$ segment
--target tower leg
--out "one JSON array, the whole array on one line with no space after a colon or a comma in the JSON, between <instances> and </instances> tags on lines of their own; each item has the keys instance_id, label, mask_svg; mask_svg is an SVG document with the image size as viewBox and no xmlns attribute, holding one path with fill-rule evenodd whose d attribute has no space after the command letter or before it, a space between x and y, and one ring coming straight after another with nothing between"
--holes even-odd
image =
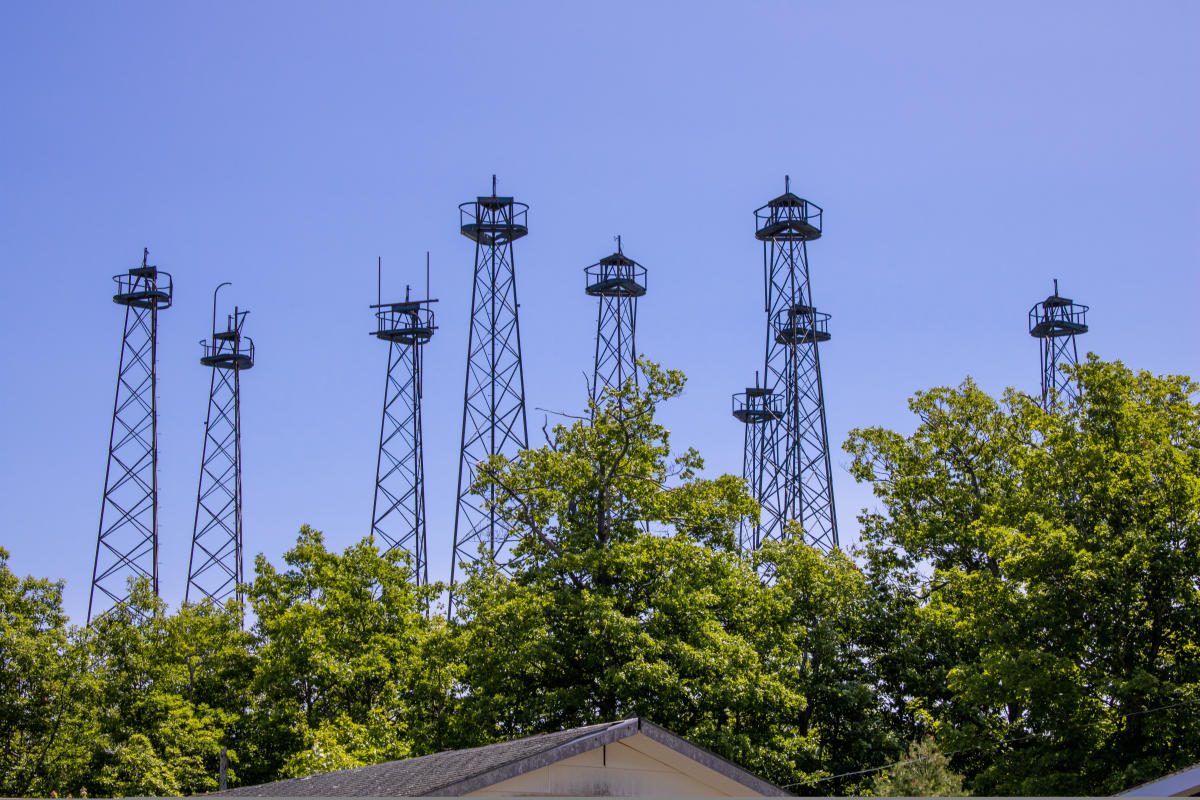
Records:
<instances>
[{"instance_id":1,"label":"tower leg","mask_svg":"<svg viewBox=\"0 0 1200 800\"><path fill-rule=\"evenodd\" d=\"M156 364L157 311L170 305L169 275L163 288L159 286L157 270L144 264L125 276L116 276L119 292L113 300L125 306L125 317L98 532L88 610L88 622L112 607L128 603L132 581L145 579L156 596L159 590L158 557Z\"/></svg>"},{"instance_id":2,"label":"tower leg","mask_svg":"<svg viewBox=\"0 0 1200 800\"><path fill-rule=\"evenodd\" d=\"M528 446L528 439L513 247L512 242L526 234L524 205L494 194L460 206L463 234L476 242L471 318L469 332L451 574L452 586L460 564L485 558L503 568L514 541L508 528L498 524L493 506L494 489L483 499L471 493L478 463L494 454L512 458ZM454 599L452 588L448 609L452 615Z\"/></svg>"},{"instance_id":3,"label":"tower leg","mask_svg":"<svg viewBox=\"0 0 1200 800\"><path fill-rule=\"evenodd\" d=\"M421 586L428 582L421 408L421 344L390 341L372 518L372 532L382 553L397 549L409 554L413 582Z\"/></svg>"}]
</instances>

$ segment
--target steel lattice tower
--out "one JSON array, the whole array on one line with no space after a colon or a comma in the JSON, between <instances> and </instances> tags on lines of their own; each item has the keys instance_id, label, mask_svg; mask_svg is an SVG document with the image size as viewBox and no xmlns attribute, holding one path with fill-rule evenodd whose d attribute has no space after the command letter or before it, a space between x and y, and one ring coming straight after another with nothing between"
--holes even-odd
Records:
<instances>
[{"instance_id":1,"label":"steel lattice tower","mask_svg":"<svg viewBox=\"0 0 1200 800\"><path fill-rule=\"evenodd\" d=\"M169 308L172 301L172 276L147 263L148 250L144 250L142 266L113 277L117 290L112 301L125 307L125 318L92 583L88 611L88 621L114 604L124 604L129 598L130 579L148 579L156 596L159 590L158 560L156 343L158 311Z\"/></svg>"},{"instance_id":2,"label":"steel lattice tower","mask_svg":"<svg viewBox=\"0 0 1200 800\"><path fill-rule=\"evenodd\" d=\"M1041 390L1043 407L1049 412L1061 405L1070 402L1078 396L1078 387L1074 379L1062 370L1063 366L1075 366L1079 360L1075 336L1088 332L1086 320L1088 306L1074 303L1070 298L1058 296L1058 281L1054 279L1054 293L1031 308L1028 317L1030 335L1038 339L1041 368Z\"/></svg>"},{"instance_id":3,"label":"steel lattice tower","mask_svg":"<svg viewBox=\"0 0 1200 800\"><path fill-rule=\"evenodd\" d=\"M186 604L195 590L198 600L208 599L219 605L232 597L241 605L244 579L242 510L240 394L240 373L254 366L254 342L242 333L247 312L234 308L223 331L216 328L217 292L230 283L224 282L214 290L212 340L200 342L202 349L201 364L211 369L210 389L185 599Z\"/></svg>"},{"instance_id":4,"label":"steel lattice tower","mask_svg":"<svg viewBox=\"0 0 1200 800\"><path fill-rule=\"evenodd\" d=\"M765 408L778 401L783 418L776 420L771 413L749 421L762 432L747 431L748 451L744 459L758 475L747 475L748 484L756 483L762 516L752 538L752 545L786 536L786 525L793 520L801 524L807 543L827 551L839 546L818 345L829 340L828 314L818 312L813 301L807 257L807 243L821 237L821 207L790 193L790 179L785 176L785 193L756 210L756 238L764 243L764 301L768 324L765 358L766 393L760 396ZM750 407L752 397L743 398L743 406Z\"/></svg>"},{"instance_id":5,"label":"steel lattice tower","mask_svg":"<svg viewBox=\"0 0 1200 800\"><path fill-rule=\"evenodd\" d=\"M423 346L431 339L436 328L431 299L413 300L407 286L405 302L376 305L377 330L371 334L389 343L389 351L372 515L372 535L378 539L383 553L398 548L410 555L414 581L418 586L429 583L421 402L423 393Z\"/></svg>"},{"instance_id":6,"label":"steel lattice tower","mask_svg":"<svg viewBox=\"0 0 1200 800\"><path fill-rule=\"evenodd\" d=\"M592 386L592 400L599 403L604 387L619 388L630 378L637 380L636 319L638 298L646 294L646 268L623 255L619 236L617 236L618 251L585 268L585 293L599 299L595 356Z\"/></svg>"},{"instance_id":7,"label":"steel lattice tower","mask_svg":"<svg viewBox=\"0 0 1200 800\"><path fill-rule=\"evenodd\" d=\"M759 386L758 376L756 372L756 386L746 388L745 392L732 397L732 415L745 424L744 443L743 476L752 497L761 500L763 496L764 478L768 465L766 460L768 448L774 443L775 429L784 416L781 396L770 390ZM757 549L761 545L762 517L757 523L746 519L739 528L739 547L745 550Z\"/></svg>"},{"instance_id":8,"label":"steel lattice tower","mask_svg":"<svg viewBox=\"0 0 1200 800\"><path fill-rule=\"evenodd\" d=\"M511 458L527 447L528 440L514 263L513 242L527 234L527 205L515 202L512 197L497 196L494 175L491 194L460 205L461 233L476 243L471 319L468 345L451 578L452 586L459 561L472 562L483 556L504 567L503 558L512 543L510 532L502 525L497 525L494 511L488 507L492 496L478 497L470 493L479 462L496 453ZM448 610L452 613L453 595Z\"/></svg>"}]
</instances>

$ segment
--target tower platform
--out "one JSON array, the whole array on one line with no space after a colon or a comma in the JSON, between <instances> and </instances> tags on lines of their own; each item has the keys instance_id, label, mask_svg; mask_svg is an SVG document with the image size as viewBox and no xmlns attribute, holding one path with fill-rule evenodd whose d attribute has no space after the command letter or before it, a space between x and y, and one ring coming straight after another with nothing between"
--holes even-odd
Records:
<instances>
[{"instance_id":1,"label":"tower platform","mask_svg":"<svg viewBox=\"0 0 1200 800\"><path fill-rule=\"evenodd\" d=\"M832 338L828 330L829 314L818 312L812 307L804 305L797 305L777 313L773 324L776 342L783 344L825 342Z\"/></svg>"},{"instance_id":2,"label":"tower platform","mask_svg":"<svg viewBox=\"0 0 1200 800\"><path fill-rule=\"evenodd\" d=\"M112 276L117 286L117 292L113 297L113 303L145 309L153 308L160 310L170 307L172 300L172 280L170 274L159 270L151 265L130 269L126 275ZM161 282L165 277L165 287Z\"/></svg>"},{"instance_id":3,"label":"tower platform","mask_svg":"<svg viewBox=\"0 0 1200 800\"><path fill-rule=\"evenodd\" d=\"M644 267L618 251L594 264L585 268L586 283L585 292L590 296L615 297L640 297L646 294L646 281L647 271Z\"/></svg>"},{"instance_id":4,"label":"tower platform","mask_svg":"<svg viewBox=\"0 0 1200 800\"><path fill-rule=\"evenodd\" d=\"M768 389L760 387L747 387L744 393L732 395L732 415L744 423L753 424L782 419L784 415L783 404L783 398Z\"/></svg>"},{"instance_id":5,"label":"tower platform","mask_svg":"<svg viewBox=\"0 0 1200 800\"><path fill-rule=\"evenodd\" d=\"M409 345L424 344L430 340L436 328L433 311L426 304L437 301L422 300L374 306L383 309L376 312L377 330L371 333L381 340Z\"/></svg>"}]
</instances>

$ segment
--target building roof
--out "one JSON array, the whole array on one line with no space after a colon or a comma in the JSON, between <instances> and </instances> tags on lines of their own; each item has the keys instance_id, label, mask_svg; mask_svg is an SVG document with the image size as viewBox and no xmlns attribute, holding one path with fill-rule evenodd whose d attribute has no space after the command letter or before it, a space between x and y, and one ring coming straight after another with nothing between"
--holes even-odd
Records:
<instances>
[{"instance_id":1,"label":"building roof","mask_svg":"<svg viewBox=\"0 0 1200 800\"><path fill-rule=\"evenodd\" d=\"M1140 785L1121 793L1119 796L1200 796L1200 763L1190 767L1184 768L1161 778Z\"/></svg>"},{"instance_id":2,"label":"building roof","mask_svg":"<svg viewBox=\"0 0 1200 800\"><path fill-rule=\"evenodd\" d=\"M274 797L386 796L401 797L424 796L460 796L547 766L579 754L641 734L745 787L749 793L773 796L788 796L787 792L711 752L699 747L644 719L631 719L589 726L462 750L448 751L421 757L229 790L219 795Z\"/></svg>"}]
</instances>

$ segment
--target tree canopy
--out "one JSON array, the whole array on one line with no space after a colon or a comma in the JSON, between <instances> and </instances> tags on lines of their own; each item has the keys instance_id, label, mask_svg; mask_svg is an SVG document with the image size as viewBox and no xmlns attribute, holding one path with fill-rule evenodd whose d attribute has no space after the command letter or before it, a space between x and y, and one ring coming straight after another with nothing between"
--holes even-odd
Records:
<instances>
[{"instance_id":1,"label":"tree canopy","mask_svg":"<svg viewBox=\"0 0 1200 800\"><path fill-rule=\"evenodd\" d=\"M964 751L957 758L977 794L1111 794L1200 759L1200 730L1194 725L1200 698L1200 420L1196 384L1179 376L1158 377L1091 358L1074 374L1082 389L1078 401L1050 414L1029 397L1011 390L997 402L968 380L959 387L918 393L909 404L920 423L909 437L878 428L854 431L848 444L857 478L871 482L884 507L861 518L872 580L908 608L899 635L924 667L904 674L897 662L892 688L930 722L947 749Z\"/></svg>"},{"instance_id":2,"label":"tree canopy","mask_svg":"<svg viewBox=\"0 0 1200 800\"><path fill-rule=\"evenodd\" d=\"M855 477L872 485L879 504L861 514L861 546L850 552L820 553L795 537L746 554L735 545L737 525L758 513L740 478L707 476L695 450L675 451L656 413L685 384L682 374L643 362L643 382L607 390L586 414L553 428L544 446L480 464L476 488L520 542L502 569L484 559L466 568L451 620L439 613L446 586L414 587L406 557L365 540L337 552L307 526L278 566L259 555L244 609L201 603L169 612L144 584L132 587L132 602L79 629L61 611L62 582L15 576L0 549L0 795L192 794L215 789L219 754L227 752L231 785L251 784L641 715L798 793L1106 794L1200 760L1200 635L1200 414L1195 383L1090 359L1076 371L1081 397L1052 415L1017 391L994 400L970 381L913 396L914 431L859 428L846 445Z\"/></svg>"}]
</instances>

